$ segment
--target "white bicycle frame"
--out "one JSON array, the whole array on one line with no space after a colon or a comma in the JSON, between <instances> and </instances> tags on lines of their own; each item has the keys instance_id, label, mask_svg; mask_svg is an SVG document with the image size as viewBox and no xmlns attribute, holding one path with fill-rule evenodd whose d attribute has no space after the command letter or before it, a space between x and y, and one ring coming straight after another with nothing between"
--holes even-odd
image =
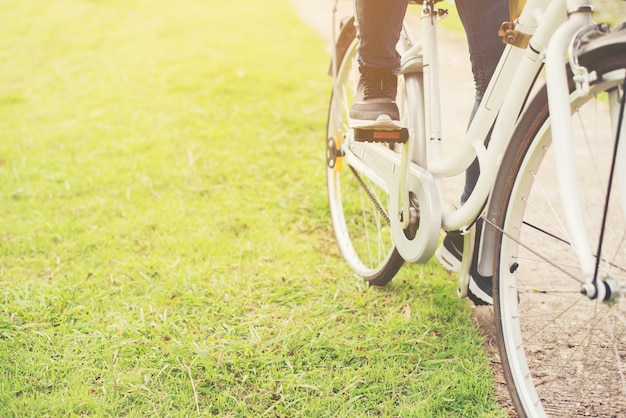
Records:
<instances>
[{"instance_id":1,"label":"white bicycle frame","mask_svg":"<svg viewBox=\"0 0 626 418\"><path fill-rule=\"evenodd\" d=\"M345 152L345 160L362 174L389 192L390 198L390 218L394 243L404 259L410 262L425 262L431 258L436 248L441 230L467 230L481 214L487 203L516 123L536 75L545 59L550 114L552 120L553 142L558 154L558 176L560 193L567 211L566 220L571 240L577 252L583 273L589 281L593 277L594 257L583 226L573 164L571 140L570 99L565 70L567 52L576 33L592 24L591 0L529 0L515 23L515 31L522 37L532 37L528 47L523 48L507 45L480 105L460 147L453 155L441 156L441 121L439 87L437 29L438 13L433 2L425 0L422 9L422 40L418 44L412 39L407 40L408 50L401 51L403 64L401 71L409 89L423 89L425 103L409 103L413 118L419 119L422 108L425 120L416 120L408 126L425 126L425 136L412 131L401 155L383 146L353 141ZM458 209L443 206L442 179L463 173L476 157L480 162L480 176L473 192L465 204ZM407 227L410 210L409 191L416 193L420 207L420 229L415 239L408 239L402 230ZM492 262L487 255L482 259L479 267L482 274L491 276ZM487 149L483 143L493 125L491 139ZM417 70L423 73L423 87L417 74ZM481 248L488 248L491 243L483 241ZM626 148L622 147L622 154L626 154Z\"/></svg>"}]
</instances>

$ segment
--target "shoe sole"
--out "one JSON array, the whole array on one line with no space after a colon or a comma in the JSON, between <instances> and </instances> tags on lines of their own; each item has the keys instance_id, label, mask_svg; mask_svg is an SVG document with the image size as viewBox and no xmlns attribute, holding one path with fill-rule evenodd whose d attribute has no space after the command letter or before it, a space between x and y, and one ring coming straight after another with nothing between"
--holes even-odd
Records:
<instances>
[{"instance_id":1,"label":"shoe sole","mask_svg":"<svg viewBox=\"0 0 626 418\"><path fill-rule=\"evenodd\" d=\"M390 116L384 114L379 116L376 120L361 120L349 119L349 127L352 128L367 130L398 130L402 129L401 122L397 120L393 120Z\"/></svg>"},{"instance_id":2,"label":"shoe sole","mask_svg":"<svg viewBox=\"0 0 626 418\"><path fill-rule=\"evenodd\" d=\"M469 291L474 298L469 297L474 301L475 305L493 305L493 297L482 290L472 277L470 275L469 287Z\"/></svg>"}]
</instances>

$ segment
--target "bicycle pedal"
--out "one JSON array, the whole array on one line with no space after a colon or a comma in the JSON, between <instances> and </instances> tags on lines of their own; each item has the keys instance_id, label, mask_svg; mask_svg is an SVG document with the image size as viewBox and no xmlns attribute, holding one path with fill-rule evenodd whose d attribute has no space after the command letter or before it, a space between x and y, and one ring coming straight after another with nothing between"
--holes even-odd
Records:
<instances>
[{"instance_id":1,"label":"bicycle pedal","mask_svg":"<svg viewBox=\"0 0 626 418\"><path fill-rule=\"evenodd\" d=\"M354 140L361 142L369 142L392 143L404 143L409 139L408 129L404 128L392 130L370 129L354 128Z\"/></svg>"}]
</instances>

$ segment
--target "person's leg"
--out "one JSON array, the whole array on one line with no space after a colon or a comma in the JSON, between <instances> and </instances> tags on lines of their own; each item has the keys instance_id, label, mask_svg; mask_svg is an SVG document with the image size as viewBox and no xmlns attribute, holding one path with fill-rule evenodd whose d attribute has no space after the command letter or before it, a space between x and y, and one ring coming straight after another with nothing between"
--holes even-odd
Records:
<instances>
[{"instance_id":1,"label":"person's leg","mask_svg":"<svg viewBox=\"0 0 626 418\"><path fill-rule=\"evenodd\" d=\"M358 59L360 66L369 68L390 69L396 72L400 65L400 57L396 49L408 3L408 0L355 0L355 7L357 31L360 42L358 50Z\"/></svg>"},{"instance_id":2,"label":"person's leg","mask_svg":"<svg viewBox=\"0 0 626 418\"><path fill-rule=\"evenodd\" d=\"M408 3L408 0L355 0L355 8L357 28L357 33L360 41L358 49L358 57L360 78L354 103L350 111L350 123L352 127L366 129L400 129L399 112L395 100L397 88L397 74L400 64L400 57L396 49Z\"/></svg>"},{"instance_id":3,"label":"person's leg","mask_svg":"<svg viewBox=\"0 0 626 418\"><path fill-rule=\"evenodd\" d=\"M456 0L456 6L462 23L466 32L475 86L475 105L470 117L471 122L494 72L505 46L502 42L502 38L497 34L501 24L509 19L508 10L508 0ZM473 190L480 172L478 163L476 159L467 170L464 190L461 199L462 204L466 201Z\"/></svg>"}]
</instances>

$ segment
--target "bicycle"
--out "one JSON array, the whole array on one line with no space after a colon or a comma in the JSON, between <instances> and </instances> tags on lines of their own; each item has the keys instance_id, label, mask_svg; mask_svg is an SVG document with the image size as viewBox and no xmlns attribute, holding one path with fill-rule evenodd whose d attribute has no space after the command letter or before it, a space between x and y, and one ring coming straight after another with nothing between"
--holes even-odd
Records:
<instances>
[{"instance_id":1,"label":"bicycle","mask_svg":"<svg viewBox=\"0 0 626 418\"><path fill-rule=\"evenodd\" d=\"M378 142L375 136L357 141L347 119L358 79L354 17L342 22L335 38L331 68L333 87L327 126L326 162L329 204L334 231L343 258L358 275L374 286L389 283L405 262L422 263L431 259L439 243L441 231L462 230L465 244L458 288L459 296L466 296L472 258L476 252L476 267L482 276L493 277L493 294L498 346L507 385L519 416L626 416L626 229L626 128L623 123L626 79L626 24L613 28L592 22L592 0L545 0L511 1L512 18L500 28L506 47L480 107L466 133L462 146L450 156L442 154L441 122L446 116L440 110L437 32L438 23L447 13L436 6L440 0L420 0L421 12L421 38L418 42L406 23L397 47L402 56L397 101L405 131L376 134L395 137L395 141ZM482 173L468 201L458 209L443 204L443 181L464 171L477 155ZM482 223L481 239L475 243L476 223ZM491 131L491 142L485 148L484 141ZM336 0L333 21L338 20Z\"/></svg>"}]
</instances>

